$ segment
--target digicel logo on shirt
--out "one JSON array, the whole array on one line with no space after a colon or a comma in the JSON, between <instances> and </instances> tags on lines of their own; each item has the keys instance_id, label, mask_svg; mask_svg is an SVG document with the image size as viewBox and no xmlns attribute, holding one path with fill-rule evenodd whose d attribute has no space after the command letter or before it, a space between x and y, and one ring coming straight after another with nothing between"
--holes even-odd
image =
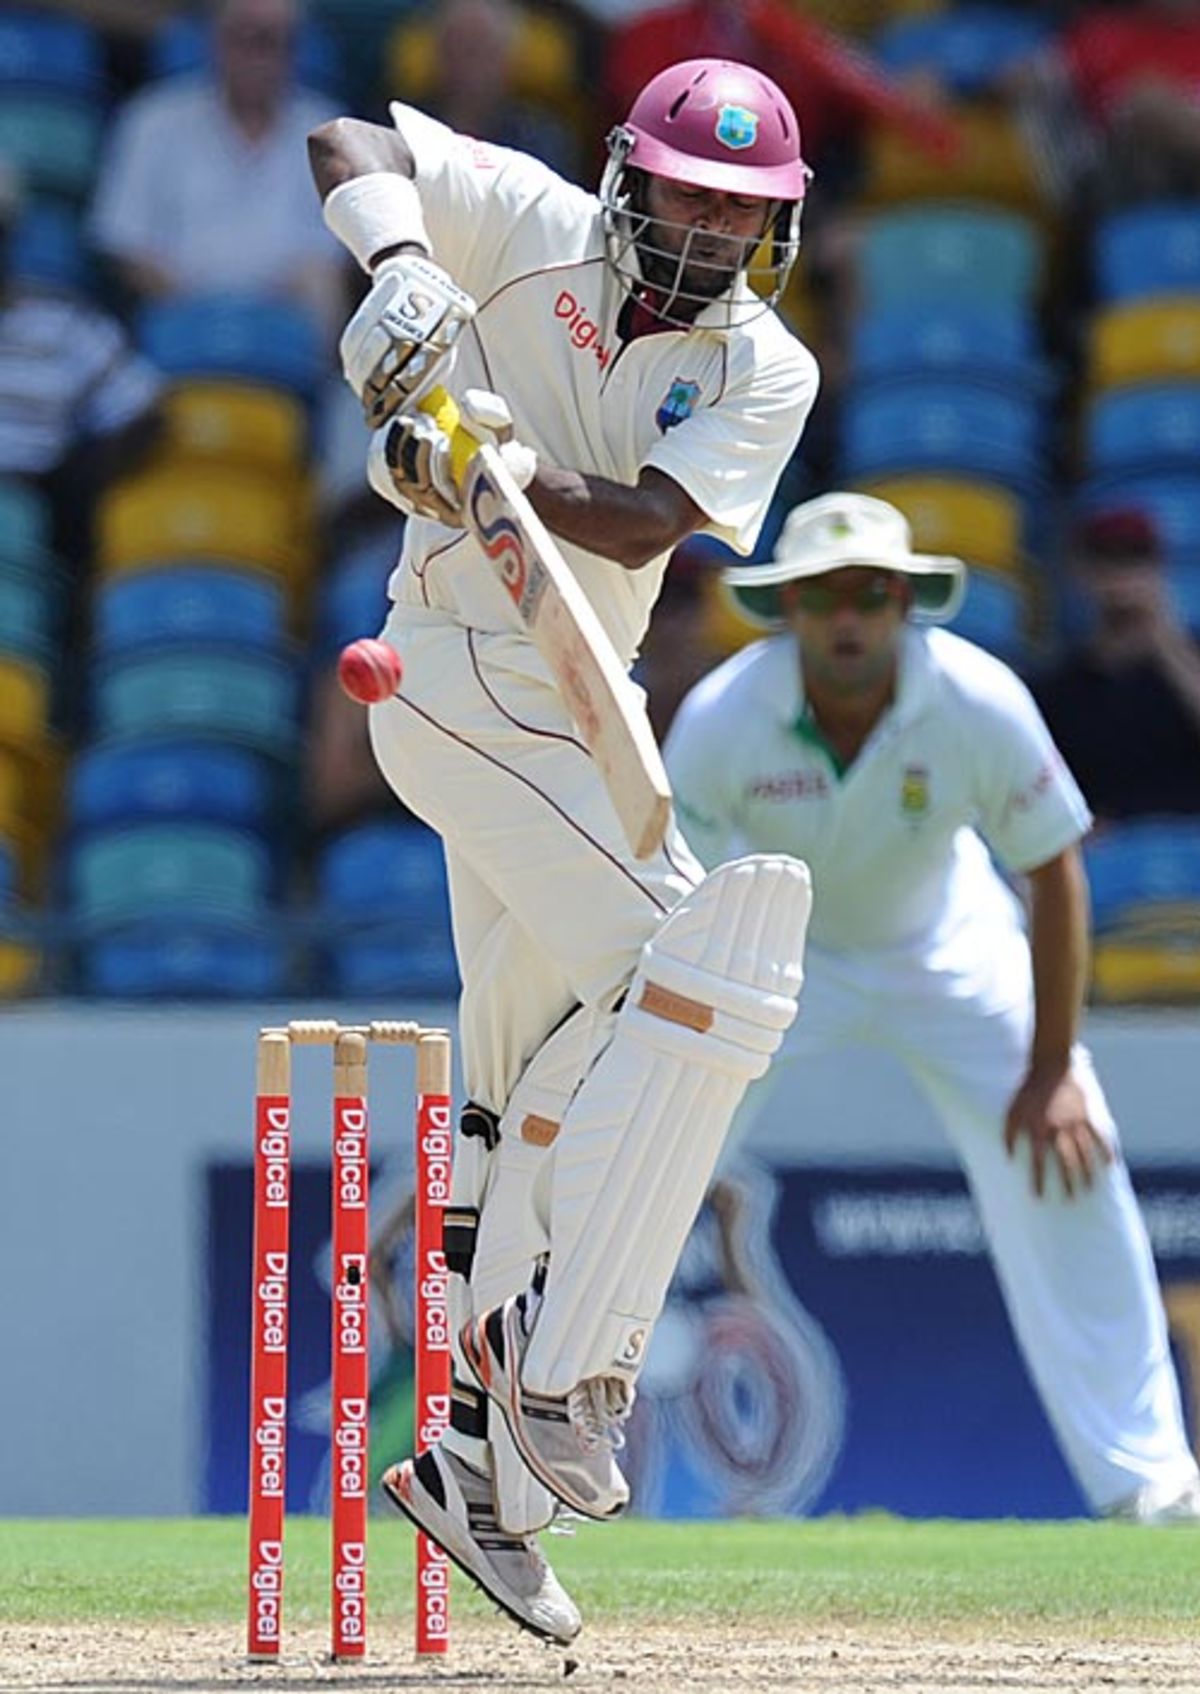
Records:
<instances>
[{"instance_id":1,"label":"digicel logo on shirt","mask_svg":"<svg viewBox=\"0 0 1200 1694\"><path fill-rule=\"evenodd\" d=\"M585 309L570 291L563 289L555 301L555 318L566 325L572 346L581 351L591 351L602 371L607 368L611 357L610 350L601 344L599 326L586 315Z\"/></svg>"}]
</instances>

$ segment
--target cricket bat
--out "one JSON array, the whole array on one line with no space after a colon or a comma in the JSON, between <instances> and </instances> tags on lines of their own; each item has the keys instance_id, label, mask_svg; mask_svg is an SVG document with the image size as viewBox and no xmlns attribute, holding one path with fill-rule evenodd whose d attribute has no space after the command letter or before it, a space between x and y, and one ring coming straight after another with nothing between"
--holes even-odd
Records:
<instances>
[{"instance_id":1,"label":"cricket bat","mask_svg":"<svg viewBox=\"0 0 1200 1694\"><path fill-rule=\"evenodd\" d=\"M565 704L602 777L631 850L638 859L650 858L662 845L670 818L671 792L657 743L634 687L596 613L555 542L491 444L477 445L458 424L457 409L445 391L435 389L421 404L455 440L455 469L463 489L463 518L483 550L553 676Z\"/></svg>"}]
</instances>

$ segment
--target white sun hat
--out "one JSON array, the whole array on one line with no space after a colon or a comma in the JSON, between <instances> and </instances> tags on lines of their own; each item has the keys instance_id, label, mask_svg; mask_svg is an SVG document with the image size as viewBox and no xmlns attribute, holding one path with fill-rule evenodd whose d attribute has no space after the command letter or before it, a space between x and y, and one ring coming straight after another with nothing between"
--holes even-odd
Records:
<instances>
[{"instance_id":1,"label":"white sun hat","mask_svg":"<svg viewBox=\"0 0 1200 1694\"><path fill-rule=\"evenodd\" d=\"M959 558L913 552L911 528L903 513L886 501L860 493L835 491L797 505L786 517L770 562L725 568L721 577L742 612L754 622L774 627L786 620L778 597L778 585L842 568L863 566L899 572L913 578L913 614L933 623L951 619L961 606L966 586L966 566Z\"/></svg>"}]
</instances>

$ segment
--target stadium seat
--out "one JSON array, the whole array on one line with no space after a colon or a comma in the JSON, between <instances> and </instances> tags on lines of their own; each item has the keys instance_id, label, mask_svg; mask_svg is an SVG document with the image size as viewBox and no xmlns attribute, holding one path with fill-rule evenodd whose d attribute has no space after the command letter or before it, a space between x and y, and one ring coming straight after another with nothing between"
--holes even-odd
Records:
<instances>
[{"instance_id":1,"label":"stadium seat","mask_svg":"<svg viewBox=\"0 0 1200 1694\"><path fill-rule=\"evenodd\" d=\"M0 652L0 744L13 748L29 747L43 741L48 729L50 701L50 679L46 670L26 657L7 657Z\"/></svg>"},{"instance_id":2,"label":"stadium seat","mask_svg":"<svg viewBox=\"0 0 1200 1694\"><path fill-rule=\"evenodd\" d=\"M891 473L930 471L994 481L1022 493L1041 485L1043 420L1035 398L966 381L924 380L855 385L845 395L842 412L841 476L861 479Z\"/></svg>"},{"instance_id":3,"label":"stadium seat","mask_svg":"<svg viewBox=\"0 0 1200 1694\"><path fill-rule=\"evenodd\" d=\"M161 302L144 308L138 323L138 339L144 351L165 375L179 378L218 377L276 386L311 401L329 368L317 327L307 313L277 301L221 295L188 297Z\"/></svg>"},{"instance_id":4,"label":"stadium seat","mask_svg":"<svg viewBox=\"0 0 1200 1694\"><path fill-rule=\"evenodd\" d=\"M107 658L147 645L167 646L179 642L219 643L278 652L284 643L285 595L277 579L229 567L178 565L105 579L98 586L94 604L93 633L96 653Z\"/></svg>"},{"instance_id":5,"label":"stadium seat","mask_svg":"<svg viewBox=\"0 0 1200 1694\"><path fill-rule=\"evenodd\" d=\"M378 820L355 826L328 842L316 864L317 903L327 941L321 975L342 995L363 995L400 992L453 993L458 978L451 935L444 855L439 837L422 825L398 820Z\"/></svg>"},{"instance_id":6,"label":"stadium seat","mask_svg":"<svg viewBox=\"0 0 1200 1694\"><path fill-rule=\"evenodd\" d=\"M163 402L165 450L168 457L210 460L237 468L244 467L272 473L295 474L303 464L306 452L307 420L303 406L295 396L273 388L217 381L178 383L171 388Z\"/></svg>"},{"instance_id":7,"label":"stadium seat","mask_svg":"<svg viewBox=\"0 0 1200 1694\"><path fill-rule=\"evenodd\" d=\"M1129 937L1161 940L1185 930L1200 941L1200 821L1164 818L1133 821L1111 826L1087 841L1085 859L1091 888L1094 925L1098 936L1119 930Z\"/></svg>"},{"instance_id":8,"label":"stadium seat","mask_svg":"<svg viewBox=\"0 0 1200 1694\"><path fill-rule=\"evenodd\" d=\"M96 286L96 279L79 218L61 205L36 201L23 209L9 236L7 273L11 283L36 288L48 288L84 296L89 295Z\"/></svg>"},{"instance_id":9,"label":"stadium seat","mask_svg":"<svg viewBox=\"0 0 1200 1694\"><path fill-rule=\"evenodd\" d=\"M0 554L0 652L48 664L55 654L57 619L57 584L54 577L35 574L21 567L7 564Z\"/></svg>"},{"instance_id":10,"label":"stadium seat","mask_svg":"<svg viewBox=\"0 0 1200 1694\"><path fill-rule=\"evenodd\" d=\"M1092 995L1095 1000L1110 1004L1153 1003L1176 1003L1200 998L1200 951L1195 934L1173 943L1127 940L1119 936L1101 937L1095 945L1092 962Z\"/></svg>"},{"instance_id":11,"label":"stadium seat","mask_svg":"<svg viewBox=\"0 0 1200 1694\"><path fill-rule=\"evenodd\" d=\"M135 570L172 561L222 561L273 572L294 583L305 575L311 564L311 536L305 535L296 511L292 487L276 478L222 466L174 464L125 478L111 487L98 504L96 560L101 571Z\"/></svg>"},{"instance_id":12,"label":"stadium seat","mask_svg":"<svg viewBox=\"0 0 1200 1694\"><path fill-rule=\"evenodd\" d=\"M1165 202L1135 207L1110 214L1099 221L1094 234L1093 265L1096 293L1101 300L1109 303L1130 302L1156 296L1200 293L1200 225L1194 204Z\"/></svg>"},{"instance_id":13,"label":"stadium seat","mask_svg":"<svg viewBox=\"0 0 1200 1694\"><path fill-rule=\"evenodd\" d=\"M64 868L69 914L80 934L107 932L131 923L149 923L157 919L255 925L269 915L272 890L272 867L269 853L261 841L249 833L211 822L146 821L87 832L67 843Z\"/></svg>"},{"instance_id":14,"label":"stadium seat","mask_svg":"<svg viewBox=\"0 0 1200 1694\"><path fill-rule=\"evenodd\" d=\"M1011 577L976 568L969 576L964 602L949 627L956 633L1019 668L1027 658L1029 612L1027 597L1021 585Z\"/></svg>"},{"instance_id":15,"label":"stadium seat","mask_svg":"<svg viewBox=\"0 0 1200 1694\"><path fill-rule=\"evenodd\" d=\"M1086 420L1085 467L1089 476L1109 476L1146 470L1161 474L1195 467L1200 461L1200 386L1176 383L1103 390L1094 395Z\"/></svg>"},{"instance_id":16,"label":"stadium seat","mask_svg":"<svg viewBox=\"0 0 1200 1694\"><path fill-rule=\"evenodd\" d=\"M903 76L918 71L933 72L942 86L955 94L968 97L986 92L1012 67L1042 46L1053 32L1050 20L1003 5L966 3L926 16L899 19L886 27L874 38L873 49L884 68L894 75Z\"/></svg>"},{"instance_id":17,"label":"stadium seat","mask_svg":"<svg viewBox=\"0 0 1200 1694\"><path fill-rule=\"evenodd\" d=\"M0 934L0 997L8 998L25 997L35 990L42 963L42 954L36 949L4 938Z\"/></svg>"},{"instance_id":18,"label":"stadium seat","mask_svg":"<svg viewBox=\"0 0 1200 1694\"><path fill-rule=\"evenodd\" d=\"M273 782L263 762L248 750L225 745L165 740L151 743L96 744L81 751L73 761L68 784L68 823L75 830L157 819L210 821L265 836L272 825Z\"/></svg>"},{"instance_id":19,"label":"stadium seat","mask_svg":"<svg viewBox=\"0 0 1200 1694\"><path fill-rule=\"evenodd\" d=\"M80 203L90 192L101 147L103 109L71 95L14 88L0 88L0 157L18 176L26 193L33 195L61 195Z\"/></svg>"},{"instance_id":20,"label":"stadium seat","mask_svg":"<svg viewBox=\"0 0 1200 1694\"><path fill-rule=\"evenodd\" d=\"M1089 326L1088 380L1095 389L1189 378L1200 382L1200 297L1164 296L1148 301L1115 306L1094 315Z\"/></svg>"},{"instance_id":21,"label":"stadium seat","mask_svg":"<svg viewBox=\"0 0 1200 1694\"><path fill-rule=\"evenodd\" d=\"M864 313L890 308L915 310L932 316L941 305L957 310L1021 312L1030 308L1040 284L1040 242L1035 228L1026 218L997 208L960 206L919 206L878 214L869 221L864 234L859 270Z\"/></svg>"},{"instance_id":22,"label":"stadium seat","mask_svg":"<svg viewBox=\"0 0 1200 1694\"><path fill-rule=\"evenodd\" d=\"M133 924L87 942L78 952L79 987L83 992L99 996L136 999L259 998L281 994L287 987L286 948L268 932L236 928L224 923L162 922Z\"/></svg>"},{"instance_id":23,"label":"stadium seat","mask_svg":"<svg viewBox=\"0 0 1200 1694\"><path fill-rule=\"evenodd\" d=\"M1045 375L1036 351L1033 318L1025 308L995 303L978 306L968 300L956 305L946 301L926 311L910 301L861 314L851 334L850 367L857 380L949 375L1008 385L1030 392L1045 384Z\"/></svg>"},{"instance_id":24,"label":"stadium seat","mask_svg":"<svg viewBox=\"0 0 1200 1694\"><path fill-rule=\"evenodd\" d=\"M1023 555L1023 512L1019 501L1008 490L982 483L944 478L902 476L867 482L864 491L895 504L909 518L918 550L954 555L995 572L1010 573L1019 568Z\"/></svg>"},{"instance_id":25,"label":"stadium seat","mask_svg":"<svg viewBox=\"0 0 1200 1694\"><path fill-rule=\"evenodd\" d=\"M1013 116L1001 106L954 106L949 114L960 128L962 140L958 153L950 158L917 147L887 125L875 125L865 140L862 204L868 207L939 201L971 202L1035 213L1041 209L1042 194L1038 173L1024 134Z\"/></svg>"},{"instance_id":26,"label":"stadium seat","mask_svg":"<svg viewBox=\"0 0 1200 1694\"><path fill-rule=\"evenodd\" d=\"M9 478L0 478L0 558L11 561L39 563L46 558L51 536L51 510L48 500L39 490L24 482Z\"/></svg>"},{"instance_id":27,"label":"stadium seat","mask_svg":"<svg viewBox=\"0 0 1200 1694\"><path fill-rule=\"evenodd\" d=\"M98 667L93 683L94 728L100 738L117 740L171 736L229 741L281 758L293 753L296 739L296 678L290 666L271 655L220 649L186 649L179 651L156 649Z\"/></svg>"},{"instance_id":28,"label":"stadium seat","mask_svg":"<svg viewBox=\"0 0 1200 1694\"><path fill-rule=\"evenodd\" d=\"M10 88L52 90L98 99L105 94L106 78L103 45L99 35L83 23L64 16L45 16L30 8L5 8L0 13L0 92Z\"/></svg>"}]
</instances>

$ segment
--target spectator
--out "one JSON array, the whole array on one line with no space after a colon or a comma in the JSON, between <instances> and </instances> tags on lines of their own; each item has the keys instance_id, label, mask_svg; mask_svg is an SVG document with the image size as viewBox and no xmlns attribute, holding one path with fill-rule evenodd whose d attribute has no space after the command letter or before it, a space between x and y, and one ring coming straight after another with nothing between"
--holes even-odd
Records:
<instances>
[{"instance_id":1,"label":"spectator","mask_svg":"<svg viewBox=\"0 0 1200 1694\"><path fill-rule=\"evenodd\" d=\"M306 169L305 135L333 113L323 100L293 84L291 66L297 26L296 0L220 0L216 13L214 71L194 78L174 79L135 94L119 115L98 186L92 221L97 247L111 258L134 299L147 300L183 293L237 293L285 298L305 308L331 336L344 314L344 267L335 245L323 227Z\"/></svg>"},{"instance_id":2,"label":"spectator","mask_svg":"<svg viewBox=\"0 0 1200 1694\"><path fill-rule=\"evenodd\" d=\"M1099 820L1151 814L1200 814L1200 649L1176 617L1166 582L1160 543L1152 521L1138 509L1111 509L1084 519L1075 536L1073 564L1092 613L1092 626L1085 638L1033 686L1054 738Z\"/></svg>"},{"instance_id":3,"label":"spectator","mask_svg":"<svg viewBox=\"0 0 1200 1694\"><path fill-rule=\"evenodd\" d=\"M513 78L522 20L522 10L511 0L438 0L431 19L434 42L435 81L422 103L454 131L534 155L563 175L577 179L580 165L576 138L552 113L512 94Z\"/></svg>"},{"instance_id":4,"label":"spectator","mask_svg":"<svg viewBox=\"0 0 1200 1694\"><path fill-rule=\"evenodd\" d=\"M1194 197L1200 193L1200 4L1195 0L1145 0L1120 7L1094 5L1082 9L1053 46L1019 71L1017 81L1039 135L1038 151L1060 196L1084 190L1091 211L1163 197Z\"/></svg>"},{"instance_id":5,"label":"spectator","mask_svg":"<svg viewBox=\"0 0 1200 1694\"><path fill-rule=\"evenodd\" d=\"M32 480L51 498L55 511L56 547L69 558L86 553L86 494L95 492L128 466L152 438L161 386L157 372L131 347L120 325L91 301L80 284L79 257L69 220L49 208L33 208L10 227L15 201L0 207L0 476Z\"/></svg>"}]
</instances>

